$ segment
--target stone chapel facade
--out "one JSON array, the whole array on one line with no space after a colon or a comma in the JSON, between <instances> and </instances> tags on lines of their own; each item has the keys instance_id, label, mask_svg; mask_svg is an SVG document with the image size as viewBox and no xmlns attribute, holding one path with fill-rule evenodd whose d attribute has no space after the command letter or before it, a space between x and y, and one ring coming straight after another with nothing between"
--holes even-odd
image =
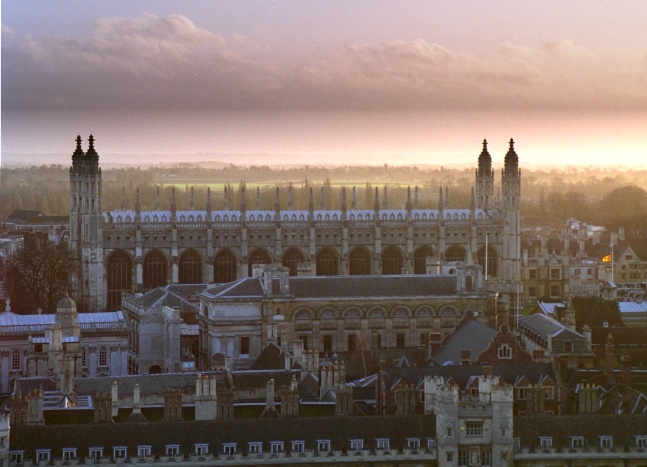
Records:
<instances>
[{"instance_id":1,"label":"stone chapel facade","mask_svg":"<svg viewBox=\"0 0 647 467\"><path fill-rule=\"evenodd\" d=\"M240 206L229 208L226 195L222 203L213 202L209 190L205 206L200 209L192 204L185 210L178 207L173 194L170 210L141 211L138 192L134 209L102 211L101 198L101 171L93 137L89 136L89 149L84 153L79 136L70 171L70 247L78 259L73 291L81 309L96 311L118 309L122 292L143 292L169 284L225 283L252 276L252 264L270 264L289 268L291 276L318 276L429 274L454 274L458 265L479 264L484 268L485 286L489 291L513 294L520 279L520 174L518 158L511 140L502 171L500 196L494 197L494 172L486 140L480 155L470 207L447 208L440 190L437 209L418 209L416 196L408 192L404 209L383 209L376 195L374 210L355 209L354 197L349 206L343 189L339 209L315 209L311 189L308 210L283 209L277 197L274 211L247 208L242 188Z\"/></svg>"}]
</instances>

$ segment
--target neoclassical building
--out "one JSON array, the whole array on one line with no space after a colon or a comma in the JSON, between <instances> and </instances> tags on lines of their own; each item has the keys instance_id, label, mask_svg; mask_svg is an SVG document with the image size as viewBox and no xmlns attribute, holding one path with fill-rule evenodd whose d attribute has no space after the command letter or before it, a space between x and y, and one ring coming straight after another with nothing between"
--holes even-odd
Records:
<instances>
[{"instance_id":1,"label":"neoclassical building","mask_svg":"<svg viewBox=\"0 0 647 467\"><path fill-rule=\"evenodd\" d=\"M87 153L82 150L82 139L78 137L70 171L70 246L79 259L73 291L81 309L93 310L117 310L122 292L144 292L166 284L224 283L252 276L252 264L272 264L289 268L292 276L398 275L403 274L454 273L457 265L474 263L483 266L488 289L512 294L520 278L520 174L518 158L511 139L501 177L501 196L494 197L494 171L485 140L479 158L471 204L463 208L446 207L440 190L437 209L418 209L416 192L408 191L404 209L384 209L376 195L373 210L356 209L354 196L348 204L344 188L338 209L316 209L311 189L307 210L285 209L279 201L278 190L274 210L248 209L242 187L239 207L229 207L226 195L220 204L207 192L206 205L198 209L191 200L187 210L177 206L173 193L169 210L141 211L138 192L133 209L103 211L101 199L101 171L98 154L94 147L94 138L90 135Z\"/></svg>"}]
</instances>

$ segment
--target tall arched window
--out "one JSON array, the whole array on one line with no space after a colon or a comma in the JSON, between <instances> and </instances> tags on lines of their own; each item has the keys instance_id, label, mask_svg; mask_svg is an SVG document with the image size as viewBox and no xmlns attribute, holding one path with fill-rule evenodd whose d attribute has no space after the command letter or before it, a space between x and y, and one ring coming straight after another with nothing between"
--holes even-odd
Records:
<instances>
[{"instance_id":1,"label":"tall arched window","mask_svg":"<svg viewBox=\"0 0 647 467\"><path fill-rule=\"evenodd\" d=\"M425 245L418 248L414 254L414 274L427 274L427 258L434 258L436 255L434 251L431 247Z\"/></svg>"},{"instance_id":2,"label":"tall arched window","mask_svg":"<svg viewBox=\"0 0 647 467\"><path fill-rule=\"evenodd\" d=\"M203 266L202 259L198 252L190 248L181 255L178 261L178 270L179 268L178 280L180 284L199 284L203 282L202 278Z\"/></svg>"},{"instance_id":3,"label":"tall arched window","mask_svg":"<svg viewBox=\"0 0 647 467\"><path fill-rule=\"evenodd\" d=\"M487 274L488 277L496 277L498 274L498 266L499 258L498 251L492 245L488 245L487 252L487 256L485 246L478 250L478 264L483 267L484 274ZM487 263L487 273L486 270L486 261Z\"/></svg>"},{"instance_id":4,"label":"tall arched window","mask_svg":"<svg viewBox=\"0 0 647 467\"><path fill-rule=\"evenodd\" d=\"M371 275L371 269L372 264L370 252L366 248L362 247L354 248L349 255L349 275Z\"/></svg>"},{"instance_id":5,"label":"tall arched window","mask_svg":"<svg viewBox=\"0 0 647 467\"><path fill-rule=\"evenodd\" d=\"M319 251L316 257L316 276L335 276L339 274L338 257L336 252L332 249L327 246Z\"/></svg>"},{"instance_id":6,"label":"tall arched window","mask_svg":"<svg viewBox=\"0 0 647 467\"><path fill-rule=\"evenodd\" d=\"M106 367L107 365L107 352L105 347L103 347L99 349L99 361L98 365L101 367Z\"/></svg>"},{"instance_id":7,"label":"tall arched window","mask_svg":"<svg viewBox=\"0 0 647 467\"><path fill-rule=\"evenodd\" d=\"M298 264L306 261L304 254L300 250L296 248L291 248L287 250L283 256L282 265L289 268L289 272L290 276L298 276Z\"/></svg>"},{"instance_id":8,"label":"tall arched window","mask_svg":"<svg viewBox=\"0 0 647 467\"><path fill-rule=\"evenodd\" d=\"M21 368L21 359L20 352L18 351L14 351L12 355L12 370L15 371L19 371Z\"/></svg>"},{"instance_id":9,"label":"tall arched window","mask_svg":"<svg viewBox=\"0 0 647 467\"><path fill-rule=\"evenodd\" d=\"M84 369L87 365L86 349L84 348L82 348L81 351L82 362L82 366Z\"/></svg>"},{"instance_id":10,"label":"tall arched window","mask_svg":"<svg viewBox=\"0 0 647 467\"><path fill-rule=\"evenodd\" d=\"M393 246L389 246L383 250L382 257L382 275L398 275L402 274L402 269L404 265L404 257L401 250L398 248Z\"/></svg>"},{"instance_id":11,"label":"tall arched window","mask_svg":"<svg viewBox=\"0 0 647 467\"><path fill-rule=\"evenodd\" d=\"M168 261L165 255L160 250L153 250L144 257L143 266L143 287L145 291L168 285Z\"/></svg>"},{"instance_id":12,"label":"tall arched window","mask_svg":"<svg viewBox=\"0 0 647 467\"><path fill-rule=\"evenodd\" d=\"M130 255L122 250L115 250L108 258L106 266L107 282L107 310L112 311L116 310L120 307L121 301L121 295L123 291L130 292L133 288L133 269L134 263Z\"/></svg>"},{"instance_id":13,"label":"tall arched window","mask_svg":"<svg viewBox=\"0 0 647 467\"><path fill-rule=\"evenodd\" d=\"M252 277L252 266L255 264L271 264L272 260L268 252L262 248L258 248L251 253L248 259L248 277Z\"/></svg>"},{"instance_id":14,"label":"tall arched window","mask_svg":"<svg viewBox=\"0 0 647 467\"><path fill-rule=\"evenodd\" d=\"M466 257L466 251L464 247L456 244L451 246L446 250L445 255L447 262L460 262L465 261Z\"/></svg>"},{"instance_id":15,"label":"tall arched window","mask_svg":"<svg viewBox=\"0 0 647 467\"><path fill-rule=\"evenodd\" d=\"M232 251L228 249L221 250L214 258L214 283L224 283L231 282L237 279L237 266L238 262L236 257Z\"/></svg>"}]
</instances>

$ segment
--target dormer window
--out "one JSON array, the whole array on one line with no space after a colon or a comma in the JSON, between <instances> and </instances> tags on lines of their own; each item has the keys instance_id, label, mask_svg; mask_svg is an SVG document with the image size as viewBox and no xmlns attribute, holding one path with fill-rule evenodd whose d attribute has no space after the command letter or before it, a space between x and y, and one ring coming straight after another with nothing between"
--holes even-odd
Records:
<instances>
[{"instance_id":1,"label":"dormer window","mask_svg":"<svg viewBox=\"0 0 647 467\"><path fill-rule=\"evenodd\" d=\"M231 456L235 455L236 451L237 445L236 443L223 443L223 454L227 456Z\"/></svg>"},{"instance_id":2,"label":"dormer window","mask_svg":"<svg viewBox=\"0 0 647 467\"><path fill-rule=\"evenodd\" d=\"M641 449L647 448L647 435L636 435L635 438L636 447L639 448L643 448Z\"/></svg>"},{"instance_id":3,"label":"dormer window","mask_svg":"<svg viewBox=\"0 0 647 467\"><path fill-rule=\"evenodd\" d=\"M170 444L172 445L166 445L165 448L166 456L171 457L175 457L179 456L179 445L175 444Z\"/></svg>"},{"instance_id":4,"label":"dormer window","mask_svg":"<svg viewBox=\"0 0 647 467\"><path fill-rule=\"evenodd\" d=\"M317 440L317 451L321 453L326 453L330 452L330 440Z\"/></svg>"},{"instance_id":5,"label":"dormer window","mask_svg":"<svg viewBox=\"0 0 647 467\"><path fill-rule=\"evenodd\" d=\"M599 438L600 444L600 448L605 449L609 449L613 448L613 436L611 435L600 435Z\"/></svg>"},{"instance_id":6,"label":"dormer window","mask_svg":"<svg viewBox=\"0 0 647 467\"><path fill-rule=\"evenodd\" d=\"M553 444L553 440L552 436L541 436L543 437L539 437L539 441L541 449L548 449L552 448Z\"/></svg>"},{"instance_id":7,"label":"dormer window","mask_svg":"<svg viewBox=\"0 0 647 467\"><path fill-rule=\"evenodd\" d=\"M378 438L380 439L376 439L376 449L383 450L389 450L390 448L390 439L384 438Z\"/></svg>"},{"instance_id":8,"label":"dormer window","mask_svg":"<svg viewBox=\"0 0 647 467\"><path fill-rule=\"evenodd\" d=\"M363 439L351 439L350 442L350 451L357 453L361 451L363 448Z\"/></svg>"},{"instance_id":9,"label":"dormer window","mask_svg":"<svg viewBox=\"0 0 647 467\"><path fill-rule=\"evenodd\" d=\"M420 448L420 438L406 438L406 442L407 448L413 451L418 451Z\"/></svg>"},{"instance_id":10,"label":"dormer window","mask_svg":"<svg viewBox=\"0 0 647 467\"><path fill-rule=\"evenodd\" d=\"M291 444L291 452L300 454L304 454L305 452L305 442L301 440L297 440L299 441L292 441Z\"/></svg>"},{"instance_id":11,"label":"dormer window","mask_svg":"<svg viewBox=\"0 0 647 467\"><path fill-rule=\"evenodd\" d=\"M138 451L138 457L141 458L145 458L150 457L151 453L151 446L149 445L141 445L137 447Z\"/></svg>"},{"instance_id":12,"label":"dormer window","mask_svg":"<svg viewBox=\"0 0 647 467\"><path fill-rule=\"evenodd\" d=\"M273 455L279 454L284 452L284 442L282 441L271 441L270 444L270 450L271 454L275 454Z\"/></svg>"},{"instance_id":13,"label":"dormer window","mask_svg":"<svg viewBox=\"0 0 647 467\"><path fill-rule=\"evenodd\" d=\"M585 446L585 440L583 436L571 436L571 446L573 449L586 447Z\"/></svg>"},{"instance_id":14,"label":"dormer window","mask_svg":"<svg viewBox=\"0 0 647 467\"><path fill-rule=\"evenodd\" d=\"M261 442L249 442L248 445L248 450L250 455L261 455L263 450L263 443Z\"/></svg>"}]
</instances>

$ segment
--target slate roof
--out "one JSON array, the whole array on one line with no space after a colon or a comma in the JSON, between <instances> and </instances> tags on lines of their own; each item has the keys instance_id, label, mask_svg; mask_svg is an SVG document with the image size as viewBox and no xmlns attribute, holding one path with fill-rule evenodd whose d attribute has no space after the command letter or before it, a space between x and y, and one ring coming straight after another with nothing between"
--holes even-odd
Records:
<instances>
[{"instance_id":1,"label":"slate roof","mask_svg":"<svg viewBox=\"0 0 647 467\"><path fill-rule=\"evenodd\" d=\"M388 298L399 297L406 298L456 295L456 277L440 275L396 275L392 276L350 276L290 277L289 281L290 293L296 299L330 299L331 297L347 299L352 298ZM250 298L263 296L263 290L260 277L242 279L228 284L220 285L203 291L201 295L210 298L222 299L243 297ZM275 279L274 290L278 290L278 279Z\"/></svg>"},{"instance_id":2,"label":"slate roof","mask_svg":"<svg viewBox=\"0 0 647 467\"><path fill-rule=\"evenodd\" d=\"M248 441L263 442L267 451L270 441L283 440L288 451L292 440L305 440L305 449L316 449L318 440L329 439L333 450L349 449L349 439L365 439L364 448L373 447L376 438L390 438L392 449L406 447L406 437L426 438L436 436L436 419L434 415L409 415L380 417L298 417L266 419L243 419L204 421L187 421L140 423L95 423L83 425L49 425L12 427L11 436L12 450L25 450L25 458L35 458L35 448L51 448L53 457L60 457L62 448L76 447L81 458L86 456L90 447L104 447L104 453L111 454L112 446L127 446L129 456L137 455L137 445L151 445L152 453L158 456L165 455L165 445L178 444L182 454L194 453L196 443L208 443L210 452L222 453L222 443L237 442L239 452L246 451Z\"/></svg>"},{"instance_id":3,"label":"slate roof","mask_svg":"<svg viewBox=\"0 0 647 467\"><path fill-rule=\"evenodd\" d=\"M486 350L497 333L496 329L473 319L466 321L453 333L448 337L442 347L431 359L438 365L442 365L447 362L451 362L455 365L461 365L461 350L471 350L470 360L475 363L479 355Z\"/></svg>"},{"instance_id":4,"label":"slate roof","mask_svg":"<svg viewBox=\"0 0 647 467\"><path fill-rule=\"evenodd\" d=\"M249 368L251 370L283 370L285 367L285 351L274 342L270 342L261 352ZM294 368L300 368L301 366L295 363L291 366Z\"/></svg>"},{"instance_id":5,"label":"slate roof","mask_svg":"<svg viewBox=\"0 0 647 467\"><path fill-rule=\"evenodd\" d=\"M590 447L599 446L599 435L613 435L614 445L629 446L635 446L635 435L647 435L647 415L634 415L630 416L616 415L573 415L563 416L533 414L532 416L521 416L515 417L513 429L513 437L519 437L522 446L531 446L539 448L539 436L553 436L553 447L571 447L571 436L584 436Z\"/></svg>"},{"instance_id":6,"label":"slate roof","mask_svg":"<svg viewBox=\"0 0 647 467\"><path fill-rule=\"evenodd\" d=\"M573 331L557 321L545 315L537 313L523 318L521 320L521 325L536 334L547 340L549 334L554 339L584 339L586 338L582 335Z\"/></svg>"}]
</instances>

